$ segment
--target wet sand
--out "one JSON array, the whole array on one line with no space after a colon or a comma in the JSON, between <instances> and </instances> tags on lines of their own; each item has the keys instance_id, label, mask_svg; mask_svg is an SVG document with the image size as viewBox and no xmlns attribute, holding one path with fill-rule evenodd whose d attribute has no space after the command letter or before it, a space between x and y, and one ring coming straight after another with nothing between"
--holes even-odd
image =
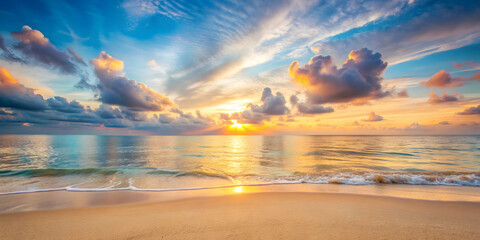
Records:
<instances>
[{"instance_id":1,"label":"wet sand","mask_svg":"<svg viewBox=\"0 0 480 240\"><path fill-rule=\"evenodd\" d=\"M379 196L333 193L288 193L263 192L244 194L182 199L158 202L127 204L96 207L0 214L0 231L2 239L368 239L480 239L480 202L451 202L405 199Z\"/></svg>"}]
</instances>

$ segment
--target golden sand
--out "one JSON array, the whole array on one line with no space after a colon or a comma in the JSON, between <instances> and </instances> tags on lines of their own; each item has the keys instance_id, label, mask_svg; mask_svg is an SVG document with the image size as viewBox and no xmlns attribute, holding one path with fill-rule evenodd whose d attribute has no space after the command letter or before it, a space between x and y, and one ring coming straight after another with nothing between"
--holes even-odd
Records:
<instances>
[{"instance_id":1,"label":"golden sand","mask_svg":"<svg viewBox=\"0 0 480 240\"><path fill-rule=\"evenodd\" d=\"M480 239L480 202L448 202L404 199L387 197L328 193L252 193L246 194L186 199L155 203L120 205L113 206L17 213L0 215L0 233L2 239Z\"/></svg>"}]
</instances>

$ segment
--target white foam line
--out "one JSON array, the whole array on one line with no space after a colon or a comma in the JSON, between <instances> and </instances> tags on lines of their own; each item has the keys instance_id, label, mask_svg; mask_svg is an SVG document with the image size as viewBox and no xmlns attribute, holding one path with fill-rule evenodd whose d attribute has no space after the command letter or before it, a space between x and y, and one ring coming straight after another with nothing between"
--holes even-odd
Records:
<instances>
[{"instance_id":1,"label":"white foam line","mask_svg":"<svg viewBox=\"0 0 480 240\"><path fill-rule=\"evenodd\" d=\"M8 195L15 194L28 193L45 192L62 191L67 190L67 188L56 188L52 189L43 189L29 190L25 190L12 192L0 193L0 195Z\"/></svg>"},{"instance_id":2,"label":"white foam line","mask_svg":"<svg viewBox=\"0 0 480 240\"><path fill-rule=\"evenodd\" d=\"M98 192L121 191L129 191L127 190L133 191L156 192L178 191L195 190L215 189L236 187L243 186L259 186L270 185L293 184L299 184L303 181L299 181L297 182L283 182L269 183L247 184L225 185L221 186L207 187L180 188L153 189L146 189L138 188L134 186L131 186L123 188L76 188L69 186L69 187L54 189L44 189L34 190L20 191L12 192L0 193L0 195L5 195L25 193L45 192L56 191L60 191L83 192Z\"/></svg>"},{"instance_id":3,"label":"white foam line","mask_svg":"<svg viewBox=\"0 0 480 240\"><path fill-rule=\"evenodd\" d=\"M156 192L177 191L196 190L211 189L228 188L242 186L260 186L269 185L292 184L299 184L303 183L314 184L328 184L335 183L349 185L363 185L382 184L375 181L364 179L373 174L366 174L359 179L351 178L347 175L341 175L333 179L331 176L326 179L320 179L316 181L312 179L304 179L281 182L270 182L246 184L236 184L207 187L190 187L182 188L146 189L134 187L134 178L129 178L128 182L130 186L122 188L113 188L122 182L107 187L95 188L78 188L74 187L84 183L75 184L67 187L61 188L47 189L27 190L11 192L0 193L0 195L4 195L26 193L42 192L59 191L88 192L117 191L135 191ZM427 177L422 175L420 176L414 176L405 183L384 183L387 184L396 184L419 185L434 185L457 186L467 186L480 187L480 182L476 178L473 182L469 181L459 181L449 182L449 179L457 176L448 177L432 182L427 181L422 177Z\"/></svg>"}]
</instances>

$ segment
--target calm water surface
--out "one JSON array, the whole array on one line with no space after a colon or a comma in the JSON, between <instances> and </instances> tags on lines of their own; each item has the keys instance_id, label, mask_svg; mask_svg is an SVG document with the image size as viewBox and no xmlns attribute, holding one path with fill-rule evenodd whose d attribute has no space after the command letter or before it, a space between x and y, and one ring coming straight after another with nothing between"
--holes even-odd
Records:
<instances>
[{"instance_id":1,"label":"calm water surface","mask_svg":"<svg viewBox=\"0 0 480 240\"><path fill-rule=\"evenodd\" d=\"M74 191L103 191L120 189L141 190L156 190L213 187L248 184L293 183L299 182L325 184L413 184L467 186L480 186L480 136L70 136L18 135L2 135L0 139L0 193L64 189Z\"/></svg>"}]
</instances>

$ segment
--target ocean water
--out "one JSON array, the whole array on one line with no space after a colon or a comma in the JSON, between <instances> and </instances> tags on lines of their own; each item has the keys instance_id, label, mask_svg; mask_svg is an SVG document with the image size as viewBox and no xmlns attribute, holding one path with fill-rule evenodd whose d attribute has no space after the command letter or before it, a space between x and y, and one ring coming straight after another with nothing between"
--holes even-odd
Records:
<instances>
[{"instance_id":1,"label":"ocean water","mask_svg":"<svg viewBox=\"0 0 480 240\"><path fill-rule=\"evenodd\" d=\"M392 184L467 186L480 187L480 136L130 136L36 135L0 135L0 194L62 190L75 191L107 191L118 190L159 191L211 188L229 186L296 183L357 185Z\"/></svg>"}]
</instances>

